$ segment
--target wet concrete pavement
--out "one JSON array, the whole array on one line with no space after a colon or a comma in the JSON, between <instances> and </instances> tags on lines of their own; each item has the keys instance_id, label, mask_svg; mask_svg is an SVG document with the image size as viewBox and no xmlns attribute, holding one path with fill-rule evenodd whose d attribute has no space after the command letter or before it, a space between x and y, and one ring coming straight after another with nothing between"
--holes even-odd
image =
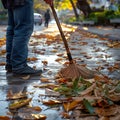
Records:
<instances>
[{"instance_id":1,"label":"wet concrete pavement","mask_svg":"<svg viewBox=\"0 0 120 120\"><path fill-rule=\"evenodd\" d=\"M106 37L112 40L120 40L120 27L119 26L116 28L115 28L112 26L95 26L91 27L93 26L88 26L87 28L82 26L80 27L79 28L79 29L84 30L89 32L94 33L101 36L102 37Z\"/></svg>"},{"instance_id":2,"label":"wet concrete pavement","mask_svg":"<svg viewBox=\"0 0 120 120\"><path fill-rule=\"evenodd\" d=\"M20 78L13 77L11 73L6 73L4 66L0 66L0 107L0 116L3 115L7 115L8 111L8 106L10 102L6 100L7 91L11 89L16 92L25 89L33 94L29 94L28 97L32 97L33 98L31 103L29 103L33 106L38 106L42 107L42 113L48 116L47 120L61 120L59 114L61 110L57 111L56 110L48 109L48 107L43 105L40 101L47 98L42 97L38 97L41 95L39 94L45 94L45 89L35 88L34 85L40 85L41 83L40 79L43 77L47 78L52 81L53 83L55 78L54 77L57 73L63 66L62 64L67 60L65 59L60 62L57 62L56 59L59 58L56 54L65 53L65 49L63 43L61 42L56 42L49 45L45 43L46 39L45 38L39 39L37 39L33 37L31 37L32 44L29 47L29 57L35 57L39 60L29 62L27 63L31 66L35 66L42 69L46 69L48 70L41 75L43 76L32 77L31 76L29 80L24 80ZM100 71L103 74L105 74L114 79L120 79L120 71L112 72L114 73L109 73L109 72L106 65L104 64L114 65L115 62L120 63L120 48L111 48L110 50L106 44L109 40L102 40L99 38L90 38L88 37L84 38L84 42L89 43L85 45L80 44L80 39L82 39L80 32L76 32L75 34L73 33L70 34L70 39L69 44L73 58L76 59L79 64L87 64L88 67L92 69L98 68L98 66L104 66L106 67ZM112 29L111 27L107 28L108 27L103 27L100 29L93 27L88 27L87 29L79 25L79 29L82 30L95 33L101 35L105 34L104 35L108 37L113 36L110 38L112 38L116 40L115 36L119 38L120 29ZM54 24L50 24L49 28L44 28L44 26L37 26L35 27L33 35L38 35L42 33L47 34L59 34L59 32L56 25L53 23ZM4 37L6 28L7 27L3 26L0 33L0 37ZM65 26L65 24L63 30L66 31L71 31L71 26ZM0 56L0 62L5 62L5 55ZM47 67L43 65L42 61L48 61ZM39 51L45 54L40 54L34 53L34 49L35 50ZM1 46L0 50L5 49L5 46ZM108 58L105 57L107 54ZM87 55L83 53L85 53L86 51ZM32 43L37 43L38 44L34 44ZM73 27L76 28L76 26ZM88 58L89 55L89 60Z\"/></svg>"}]
</instances>

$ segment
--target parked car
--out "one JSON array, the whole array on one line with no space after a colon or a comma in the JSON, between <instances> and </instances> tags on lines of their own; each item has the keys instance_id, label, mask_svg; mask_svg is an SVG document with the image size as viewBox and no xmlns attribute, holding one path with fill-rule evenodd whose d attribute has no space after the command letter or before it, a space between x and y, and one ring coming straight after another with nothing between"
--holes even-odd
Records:
<instances>
[{"instance_id":1,"label":"parked car","mask_svg":"<svg viewBox=\"0 0 120 120\"><path fill-rule=\"evenodd\" d=\"M34 24L36 25L37 24L41 25L43 21L42 20L42 15L38 13L34 13Z\"/></svg>"}]
</instances>

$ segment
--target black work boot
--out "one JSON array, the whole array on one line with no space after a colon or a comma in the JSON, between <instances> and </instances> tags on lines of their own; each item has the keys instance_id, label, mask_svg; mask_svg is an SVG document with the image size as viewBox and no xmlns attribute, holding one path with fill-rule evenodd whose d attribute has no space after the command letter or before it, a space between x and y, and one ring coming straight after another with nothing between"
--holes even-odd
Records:
<instances>
[{"instance_id":1,"label":"black work boot","mask_svg":"<svg viewBox=\"0 0 120 120\"><path fill-rule=\"evenodd\" d=\"M36 76L40 76L42 74L42 70L36 70L32 68L29 66L25 66L24 68L17 70L13 70L13 75L16 76L20 76L20 77L28 75Z\"/></svg>"}]
</instances>

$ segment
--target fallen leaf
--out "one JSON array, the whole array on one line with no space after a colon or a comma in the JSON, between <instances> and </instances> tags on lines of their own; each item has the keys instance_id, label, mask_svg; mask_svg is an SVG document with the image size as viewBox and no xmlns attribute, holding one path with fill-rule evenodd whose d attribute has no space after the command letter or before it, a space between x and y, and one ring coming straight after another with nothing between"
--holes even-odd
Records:
<instances>
[{"instance_id":1,"label":"fallen leaf","mask_svg":"<svg viewBox=\"0 0 120 120\"><path fill-rule=\"evenodd\" d=\"M50 52L56 53L58 50L55 49Z\"/></svg>"},{"instance_id":2,"label":"fallen leaf","mask_svg":"<svg viewBox=\"0 0 120 120\"><path fill-rule=\"evenodd\" d=\"M41 62L46 66L48 63L48 62L49 61L45 60Z\"/></svg>"},{"instance_id":3,"label":"fallen leaf","mask_svg":"<svg viewBox=\"0 0 120 120\"><path fill-rule=\"evenodd\" d=\"M17 99L26 98L27 96L27 94L26 93L22 93L21 91L17 93L12 94L14 93L10 90L9 90L7 94L7 100L13 100Z\"/></svg>"},{"instance_id":4,"label":"fallen leaf","mask_svg":"<svg viewBox=\"0 0 120 120\"><path fill-rule=\"evenodd\" d=\"M4 45L5 45L6 41L6 38L0 38L0 47Z\"/></svg>"},{"instance_id":5,"label":"fallen leaf","mask_svg":"<svg viewBox=\"0 0 120 120\"><path fill-rule=\"evenodd\" d=\"M50 105L61 104L63 102L56 100L50 100L46 101L42 101L42 103L46 105Z\"/></svg>"},{"instance_id":6,"label":"fallen leaf","mask_svg":"<svg viewBox=\"0 0 120 120\"><path fill-rule=\"evenodd\" d=\"M17 109L29 104L29 103L32 99L33 98L28 98L30 99L18 100L14 102L9 105L9 109Z\"/></svg>"},{"instance_id":7,"label":"fallen leaf","mask_svg":"<svg viewBox=\"0 0 120 120\"><path fill-rule=\"evenodd\" d=\"M59 85L55 85L55 84L50 83L48 84L44 84L38 85L34 85L34 87L43 88L48 88L53 89L57 87L59 87Z\"/></svg>"},{"instance_id":8,"label":"fallen leaf","mask_svg":"<svg viewBox=\"0 0 120 120\"><path fill-rule=\"evenodd\" d=\"M44 77L40 78L40 80L42 83L46 83L51 82L48 78L42 78Z\"/></svg>"},{"instance_id":9,"label":"fallen leaf","mask_svg":"<svg viewBox=\"0 0 120 120\"><path fill-rule=\"evenodd\" d=\"M0 53L0 55L4 55L6 52L6 50L1 50Z\"/></svg>"},{"instance_id":10,"label":"fallen leaf","mask_svg":"<svg viewBox=\"0 0 120 120\"><path fill-rule=\"evenodd\" d=\"M59 53L59 54L56 55L60 57L63 56L63 53Z\"/></svg>"},{"instance_id":11,"label":"fallen leaf","mask_svg":"<svg viewBox=\"0 0 120 120\"><path fill-rule=\"evenodd\" d=\"M100 120L110 120L109 117L105 117L103 116L98 119Z\"/></svg>"},{"instance_id":12,"label":"fallen leaf","mask_svg":"<svg viewBox=\"0 0 120 120\"><path fill-rule=\"evenodd\" d=\"M39 106L30 107L33 109L31 110L40 111L42 110Z\"/></svg>"},{"instance_id":13,"label":"fallen leaf","mask_svg":"<svg viewBox=\"0 0 120 120\"><path fill-rule=\"evenodd\" d=\"M10 120L12 119L7 116L0 116L0 120Z\"/></svg>"},{"instance_id":14,"label":"fallen leaf","mask_svg":"<svg viewBox=\"0 0 120 120\"><path fill-rule=\"evenodd\" d=\"M35 57L31 57L33 58L27 58L27 61L34 61L39 60Z\"/></svg>"},{"instance_id":15,"label":"fallen leaf","mask_svg":"<svg viewBox=\"0 0 120 120\"><path fill-rule=\"evenodd\" d=\"M63 117L61 118L67 119L71 118L70 117L69 113L65 112L63 112L59 114Z\"/></svg>"},{"instance_id":16,"label":"fallen leaf","mask_svg":"<svg viewBox=\"0 0 120 120\"><path fill-rule=\"evenodd\" d=\"M45 115L39 114L31 114L32 118L33 116L35 120L46 120L47 117Z\"/></svg>"},{"instance_id":17,"label":"fallen leaf","mask_svg":"<svg viewBox=\"0 0 120 120\"><path fill-rule=\"evenodd\" d=\"M49 96L60 96L60 93L58 92L53 91L55 90L47 89L46 87L45 92L45 94Z\"/></svg>"},{"instance_id":18,"label":"fallen leaf","mask_svg":"<svg viewBox=\"0 0 120 120\"><path fill-rule=\"evenodd\" d=\"M63 60L63 58L58 58L54 61L59 62Z\"/></svg>"},{"instance_id":19,"label":"fallen leaf","mask_svg":"<svg viewBox=\"0 0 120 120\"><path fill-rule=\"evenodd\" d=\"M119 111L120 107L118 106L114 106L116 105L105 108L96 108L95 112L99 115L102 116L106 116L104 117L110 116L117 115L115 114L120 113Z\"/></svg>"},{"instance_id":20,"label":"fallen leaf","mask_svg":"<svg viewBox=\"0 0 120 120\"><path fill-rule=\"evenodd\" d=\"M0 62L0 66L5 66L6 64L6 62Z\"/></svg>"},{"instance_id":21,"label":"fallen leaf","mask_svg":"<svg viewBox=\"0 0 120 120\"><path fill-rule=\"evenodd\" d=\"M81 92L80 91L80 95L85 95L93 91L96 86L96 83L92 83L94 84L92 85L85 90Z\"/></svg>"},{"instance_id":22,"label":"fallen leaf","mask_svg":"<svg viewBox=\"0 0 120 120\"><path fill-rule=\"evenodd\" d=\"M116 101L120 101L120 95L111 94L107 96L110 100L114 101L118 102Z\"/></svg>"},{"instance_id":23,"label":"fallen leaf","mask_svg":"<svg viewBox=\"0 0 120 120\"><path fill-rule=\"evenodd\" d=\"M73 109L77 106L78 106L81 101L82 100L74 100L71 102L63 103L63 108L64 106L65 111L67 111L67 112Z\"/></svg>"},{"instance_id":24,"label":"fallen leaf","mask_svg":"<svg viewBox=\"0 0 120 120\"><path fill-rule=\"evenodd\" d=\"M86 95L87 96L83 96L79 97L81 96L76 97L72 97L73 100L76 100L83 101L83 99L86 99L90 101L95 101L101 99L102 99L102 97L98 97Z\"/></svg>"},{"instance_id":25,"label":"fallen leaf","mask_svg":"<svg viewBox=\"0 0 120 120\"><path fill-rule=\"evenodd\" d=\"M64 78L59 78L61 79L57 79L57 82L61 84L64 84L68 82L68 80Z\"/></svg>"},{"instance_id":26,"label":"fallen leaf","mask_svg":"<svg viewBox=\"0 0 120 120\"><path fill-rule=\"evenodd\" d=\"M108 82L110 80L106 77L108 76L98 75L100 74L95 74L94 77L95 80L98 81L104 82Z\"/></svg>"},{"instance_id":27,"label":"fallen leaf","mask_svg":"<svg viewBox=\"0 0 120 120\"><path fill-rule=\"evenodd\" d=\"M114 116L109 117L109 120L120 120L120 114L119 113Z\"/></svg>"}]
</instances>

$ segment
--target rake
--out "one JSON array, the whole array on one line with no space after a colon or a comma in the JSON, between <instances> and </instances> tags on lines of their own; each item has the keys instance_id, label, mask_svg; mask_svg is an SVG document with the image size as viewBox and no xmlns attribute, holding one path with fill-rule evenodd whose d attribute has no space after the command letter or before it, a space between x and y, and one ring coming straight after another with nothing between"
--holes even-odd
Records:
<instances>
[{"instance_id":1,"label":"rake","mask_svg":"<svg viewBox=\"0 0 120 120\"><path fill-rule=\"evenodd\" d=\"M63 68L58 72L59 76L65 78L69 78L73 79L82 77L85 78L89 79L94 77L95 72L81 65L77 64L74 62L69 48L68 45L67 41L64 34L60 23L56 12L54 8L54 5L52 0L48 0L45 2L49 4L51 9L56 22L58 28L61 35L61 37L63 41L67 54L68 59L69 61L69 65Z\"/></svg>"}]
</instances>

